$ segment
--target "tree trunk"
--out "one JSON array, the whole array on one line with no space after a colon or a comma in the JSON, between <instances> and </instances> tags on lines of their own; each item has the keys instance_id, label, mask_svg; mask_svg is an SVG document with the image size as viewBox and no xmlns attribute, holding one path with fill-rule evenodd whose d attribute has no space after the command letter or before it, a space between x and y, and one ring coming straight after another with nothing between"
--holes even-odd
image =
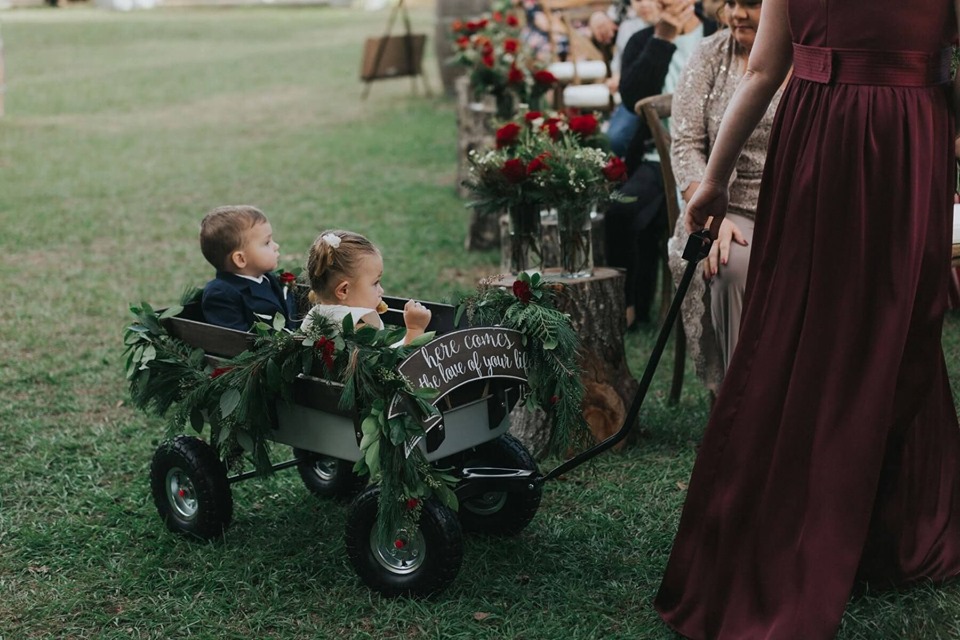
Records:
<instances>
[{"instance_id":1,"label":"tree trunk","mask_svg":"<svg viewBox=\"0 0 960 640\"><path fill-rule=\"evenodd\" d=\"M638 386L627 365L624 347L625 322L623 289L625 276L622 272L607 268L596 268L592 277L579 279L558 279L554 270L548 270L547 275L567 285L557 299L557 307L570 315L574 330L579 334L582 343L581 360L585 390L583 413L594 439L599 442L620 429ZM511 432L522 441L536 457L542 456L552 428L544 413L538 410L533 412L518 406L511 414ZM505 278L502 284L509 287L512 283L512 278Z\"/></svg>"},{"instance_id":2,"label":"tree trunk","mask_svg":"<svg viewBox=\"0 0 960 640\"><path fill-rule=\"evenodd\" d=\"M473 150L480 152L493 149L495 145L493 125L495 110L492 99L481 103L474 102L470 94L468 78L462 76L456 79L458 133L457 190L460 197L469 199L470 193L463 185L464 180L470 177L468 155ZM470 214L468 229L465 244L466 250L490 250L498 245L500 238L497 216L478 214L474 209Z\"/></svg>"}]
</instances>

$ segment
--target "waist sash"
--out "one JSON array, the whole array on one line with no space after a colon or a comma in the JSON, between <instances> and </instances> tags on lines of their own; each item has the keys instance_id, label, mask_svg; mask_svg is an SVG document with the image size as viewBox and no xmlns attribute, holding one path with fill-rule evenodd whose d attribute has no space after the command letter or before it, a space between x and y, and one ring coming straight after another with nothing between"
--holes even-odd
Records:
<instances>
[{"instance_id":1,"label":"waist sash","mask_svg":"<svg viewBox=\"0 0 960 640\"><path fill-rule=\"evenodd\" d=\"M933 86L949 82L950 48L936 52L860 50L808 46L794 43L794 77L824 84L845 84L912 87Z\"/></svg>"}]
</instances>

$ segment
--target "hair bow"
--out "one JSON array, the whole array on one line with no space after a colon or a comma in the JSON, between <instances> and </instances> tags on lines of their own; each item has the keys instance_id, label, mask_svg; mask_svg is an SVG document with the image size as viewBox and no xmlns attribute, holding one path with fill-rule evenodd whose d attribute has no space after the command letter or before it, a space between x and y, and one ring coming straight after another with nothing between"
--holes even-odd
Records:
<instances>
[{"instance_id":1,"label":"hair bow","mask_svg":"<svg viewBox=\"0 0 960 640\"><path fill-rule=\"evenodd\" d=\"M333 233L329 233L323 235L321 239L326 243L331 246L331 248L335 249L339 247L341 243L341 238Z\"/></svg>"}]
</instances>

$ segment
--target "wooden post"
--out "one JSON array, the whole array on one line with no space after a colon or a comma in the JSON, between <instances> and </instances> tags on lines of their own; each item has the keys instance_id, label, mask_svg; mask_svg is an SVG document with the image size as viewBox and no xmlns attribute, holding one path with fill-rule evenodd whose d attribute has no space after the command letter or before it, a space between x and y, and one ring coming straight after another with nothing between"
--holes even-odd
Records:
<instances>
[{"instance_id":1,"label":"wooden post","mask_svg":"<svg viewBox=\"0 0 960 640\"><path fill-rule=\"evenodd\" d=\"M566 287L557 299L557 307L570 315L571 321L581 340L581 363L586 394L583 407L583 414L596 441L602 440L619 430L638 386L627 365L624 345L625 323L623 290L625 275L620 271L600 266L591 278L563 279L558 277L558 269L547 269L545 275L551 280L562 282ZM511 430L537 458L543 455L552 427L542 411L531 411L518 406L511 414ZM506 287L512 286L513 276L503 278L494 284Z\"/></svg>"}]
</instances>

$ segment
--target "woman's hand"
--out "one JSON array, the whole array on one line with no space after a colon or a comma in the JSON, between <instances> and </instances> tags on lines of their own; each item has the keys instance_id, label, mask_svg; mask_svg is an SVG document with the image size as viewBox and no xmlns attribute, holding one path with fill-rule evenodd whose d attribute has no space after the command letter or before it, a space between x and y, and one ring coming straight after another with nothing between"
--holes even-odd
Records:
<instances>
[{"instance_id":1,"label":"woman's hand","mask_svg":"<svg viewBox=\"0 0 960 640\"><path fill-rule=\"evenodd\" d=\"M693 0L660 0L660 18L655 26L654 33L655 37L669 41L673 41L678 35L682 35L684 26L688 23L695 14Z\"/></svg>"},{"instance_id":2,"label":"woman's hand","mask_svg":"<svg viewBox=\"0 0 960 640\"><path fill-rule=\"evenodd\" d=\"M711 239L716 240L719 232L719 228L725 216L729 200L729 195L727 186L710 181L703 181L687 205L685 219L685 227L689 234L709 226Z\"/></svg>"},{"instance_id":3,"label":"woman's hand","mask_svg":"<svg viewBox=\"0 0 960 640\"><path fill-rule=\"evenodd\" d=\"M711 246L707 258L704 262L704 278L709 280L719 272L719 266L728 264L731 241L744 246L748 244L742 232L735 223L724 218L719 225L718 236Z\"/></svg>"},{"instance_id":4,"label":"woman's hand","mask_svg":"<svg viewBox=\"0 0 960 640\"><path fill-rule=\"evenodd\" d=\"M618 27L616 23L605 13L598 11L591 14L588 24L591 34L594 40L599 43L605 45L612 43L615 39Z\"/></svg>"}]
</instances>

